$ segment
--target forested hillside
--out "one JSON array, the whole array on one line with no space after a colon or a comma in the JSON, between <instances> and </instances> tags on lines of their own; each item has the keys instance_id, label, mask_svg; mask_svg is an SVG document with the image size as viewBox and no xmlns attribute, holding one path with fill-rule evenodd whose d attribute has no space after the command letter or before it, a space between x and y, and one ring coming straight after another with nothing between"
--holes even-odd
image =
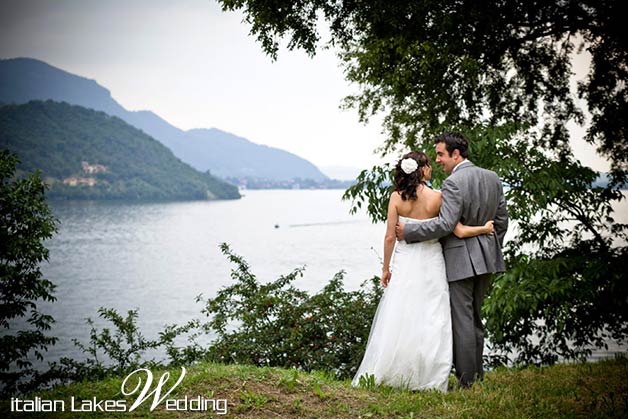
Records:
<instances>
[{"instance_id":1,"label":"forested hillside","mask_svg":"<svg viewBox=\"0 0 628 419\"><path fill-rule=\"evenodd\" d=\"M169 149L156 140L118 118L83 107L49 101L34 101L21 105L7 105L0 108L0 147L17 153L21 161L19 171L41 170L43 178L50 186L48 193L51 198L85 199L164 200L185 199L232 199L240 197L237 188L206 173L199 172L175 157Z\"/></svg>"}]
</instances>

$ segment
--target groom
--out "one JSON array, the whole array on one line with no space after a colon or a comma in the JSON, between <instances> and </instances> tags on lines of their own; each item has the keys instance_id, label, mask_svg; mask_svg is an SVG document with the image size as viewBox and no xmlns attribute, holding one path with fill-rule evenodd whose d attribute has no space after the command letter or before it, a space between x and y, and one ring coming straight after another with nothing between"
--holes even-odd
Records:
<instances>
[{"instance_id":1,"label":"groom","mask_svg":"<svg viewBox=\"0 0 628 419\"><path fill-rule=\"evenodd\" d=\"M468 387L476 380L483 377L482 357L484 341L483 325L481 319L481 306L489 285L491 273L504 272L505 266L501 250L508 223L508 216L501 182L494 172L477 167L468 160L468 140L460 133L446 133L436 139L436 160L450 176L442 183L442 204L439 217L420 223L407 224L397 223L396 237L409 243L441 238L449 285L453 335L453 358L457 377L461 386ZM459 220L464 225L480 226L493 219L495 235L484 235L460 239L451 234Z\"/></svg>"}]
</instances>

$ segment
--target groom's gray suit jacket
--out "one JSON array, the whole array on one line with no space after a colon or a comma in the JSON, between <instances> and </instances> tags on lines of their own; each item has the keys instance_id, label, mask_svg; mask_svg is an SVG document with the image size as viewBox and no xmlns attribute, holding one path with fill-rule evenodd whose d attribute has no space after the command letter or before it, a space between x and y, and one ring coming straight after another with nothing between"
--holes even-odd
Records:
<instances>
[{"instance_id":1,"label":"groom's gray suit jacket","mask_svg":"<svg viewBox=\"0 0 628 419\"><path fill-rule=\"evenodd\" d=\"M508 226L508 217L502 185L496 173L476 166L466 160L441 184L442 204L438 217L420 223L406 224L404 228L404 238L408 243L440 238L443 247L448 282L455 281L483 274L506 271L502 251L503 240ZM452 233L459 220L463 225L476 226L483 225L490 220L494 220L494 235L482 235L461 239L457 238Z\"/></svg>"}]
</instances>

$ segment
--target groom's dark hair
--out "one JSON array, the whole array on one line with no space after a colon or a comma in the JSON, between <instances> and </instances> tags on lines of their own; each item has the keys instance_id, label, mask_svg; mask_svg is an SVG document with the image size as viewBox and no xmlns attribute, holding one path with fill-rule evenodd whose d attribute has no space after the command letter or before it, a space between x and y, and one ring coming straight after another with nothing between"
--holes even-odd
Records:
<instances>
[{"instance_id":1,"label":"groom's dark hair","mask_svg":"<svg viewBox=\"0 0 628 419\"><path fill-rule=\"evenodd\" d=\"M455 132L450 132L439 135L435 140L434 144L445 143L445 147L451 157L452 152L457 149L462 157L467 158L468 156L468 149L469 141L463 134Z\"/></svg>"}]
</instances>

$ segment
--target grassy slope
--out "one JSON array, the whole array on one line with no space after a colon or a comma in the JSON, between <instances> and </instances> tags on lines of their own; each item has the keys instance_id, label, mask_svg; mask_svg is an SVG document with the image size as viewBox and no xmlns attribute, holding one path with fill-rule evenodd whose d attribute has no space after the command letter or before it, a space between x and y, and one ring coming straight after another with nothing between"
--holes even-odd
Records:
<instances>
[{"instance_id":1,"label":"grassy slope","mask_svg":"<svg viewBox=\"0 0 628 419\"><path fill-rule=\"evenodd\" d=\"M433 391L412 392L382 388L374 390L353 389L348 381L340 382L319 373L310 374L275 368L259 368L248 366L229 366L205 363L190 368L181 385L167 398L181 398L186 395L228 400L228 415L187 412L166 412L163 403L152 412L148 410L149 400L134 412L81 414L74 412L7 415L8 402L2 401L1 417L99 417L156 417L171 418L186 417L271 418L527 418L581 417L585 418L608 417L628 418L628 359L620 358L592 364L569 364L544 368L500 369L488 373L484 381L467 390L456 390L444 395ZM118 400L124 398L120 393L121 378L113 378L104 381L76 384L39 394L43 399L93 398ZM126 406L133 404L130 398ZM154 371L157 377L162 374Z\"/></svg>"}]
</instances>

